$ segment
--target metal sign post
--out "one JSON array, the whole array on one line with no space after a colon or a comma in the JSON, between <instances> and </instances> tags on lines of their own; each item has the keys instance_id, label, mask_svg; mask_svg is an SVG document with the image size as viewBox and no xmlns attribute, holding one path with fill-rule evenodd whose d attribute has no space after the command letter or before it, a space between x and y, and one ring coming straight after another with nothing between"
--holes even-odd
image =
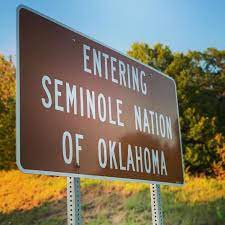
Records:
<instances>
[{"instance_id":1,"label":"metal sign post","mask_svg":"<svg viewBox=\"0 0 225 225\"><path fill-rule=\"evenodd\" d=\"M80 178L68 177L67 180L67 207L68 221L68 225L82 225L81 208L81 203L80 182ZM155 225L163 225L163 219L162 206L160 189L160 185L156 184L152 184L150 189L151 193L151 202L152 220L152 224Z\"/></svg>"},{"instance_id":2,"label":"metal sign post","mask_svg":"<svg viewBox=\"0 0 225 225\"><path fill-rule=\"evenodd\" d=\"M67 178L67 211L68 217L67 215L68 221L68 225L82 225L81 208L81 203L80 184L80 178L68 177Z\"/></svg>"},{"instance_id":3,"label":"metal sign post","mask_svg":"<svg viewBox=\"0 0 225 225\"><path fill-rule=\"evenodd\" d=\"M160 185L156 184L152 184L151 187L151 202L152 220L152 224L155 225L163 225L163 219L162 206L160 190Z\"/></svg>"}]
</instances>

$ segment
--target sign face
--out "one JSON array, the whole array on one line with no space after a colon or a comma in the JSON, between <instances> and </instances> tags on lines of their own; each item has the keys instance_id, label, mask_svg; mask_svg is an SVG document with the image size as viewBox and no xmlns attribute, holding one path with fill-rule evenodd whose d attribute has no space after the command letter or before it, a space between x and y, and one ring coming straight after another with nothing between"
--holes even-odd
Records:
<instances>
[{"instance_id":1,"label":"sign face","mask_svg":"<svg viewBox=\"0 0 225 225\"><path fill-rule=\"evenodd\" d=\"M18 43L17 64L17 165L23 172L50 175L88 177L119 179L154 183L183 184L182 154L178 116L178 106L176 92L176 86L174 80L158 71L97 42L71 29L28 8L22 6L17 9L17 39Z\"/></svg>"}]
</instances>

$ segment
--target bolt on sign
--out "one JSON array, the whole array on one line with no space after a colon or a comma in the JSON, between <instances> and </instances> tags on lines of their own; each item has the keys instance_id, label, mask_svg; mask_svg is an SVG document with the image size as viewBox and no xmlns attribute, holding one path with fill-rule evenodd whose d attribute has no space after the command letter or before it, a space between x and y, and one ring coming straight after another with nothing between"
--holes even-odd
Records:
<instances>
[{"instance_id":1,"label":"bolt on sign","mask_svg":"<svg viewBox=\"0 0 225 225\"><path fill-rule=\"evenodd\" d=\"M117 179L155 183L178 184L183 184L182 152L181 145L176 87L174 80L158 71L131 58L43 15L27 8L19 7L17 15L17 39L18 43L17 64L17 165L24 173L29 173L53 175Z\"/></svg>"}]
</instances>

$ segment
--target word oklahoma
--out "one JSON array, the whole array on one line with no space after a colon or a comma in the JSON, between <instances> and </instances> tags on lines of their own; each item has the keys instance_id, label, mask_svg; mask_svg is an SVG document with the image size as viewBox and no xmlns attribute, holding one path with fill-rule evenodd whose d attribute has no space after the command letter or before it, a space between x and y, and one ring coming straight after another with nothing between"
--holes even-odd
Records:
<instances>
[{"instance_id":1,"label":"word oklahoma","mask_svg":"<svg viewBox=\"0 0 225 225\"><path fill-rule=\"evenodd\" d=\"M135 146L124 144L123 143L110 140L107 140L103 138L99 138L97 147L98 149L98 161L99 165L102 169L109 168L113 170L129 171L145 173L150 174L150 173L154 174L167 176L167 167L163 149L162 151L158 150L151 149L147 147ZM62 138L62 149L64 162L67 164L73 163L73 158L77 159L76 160L76 165L80 165L80 152L83 149L80 141L85 139L85 136L81 134L75 134L75 138L73 138L69 131L64 131ZM74 151L75 149L75 157L73 157ZM74 145L73 140L76 140Z\"/></svg>"}]
</instances>

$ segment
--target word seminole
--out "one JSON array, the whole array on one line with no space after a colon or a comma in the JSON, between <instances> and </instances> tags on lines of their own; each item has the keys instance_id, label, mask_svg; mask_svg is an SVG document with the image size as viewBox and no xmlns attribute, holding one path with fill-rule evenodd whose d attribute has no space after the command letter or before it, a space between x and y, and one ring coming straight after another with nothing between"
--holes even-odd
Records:
<instances>
[{"instance_id":1,"label":"word seminole","mask_svg":"<svg viewBox=\"0 0 225 225\"><path fill-rule=\"evenodd\" d=\"M101 93L96 93L96 92L82 87L78 87L74 84L71 84L58 79L53 79L48 75L44 75L42 78L42 86L46 96L44 96L41 100L43 106L48 109L54 107L55 111L60 111L96 120L97 119L102 122L107 122L113 125L122 127L126 126L123 120L123 109L122 111L123 101L120 99L114 99ZM134 118L135 130L154 135L160 136L163 138L172 139L172 129L171 118L162 114L150 110L144 109L146 108L141 109L141 107L135 105L129 110L133 110L134 114Z\"/></svg>"}]
</instances>

